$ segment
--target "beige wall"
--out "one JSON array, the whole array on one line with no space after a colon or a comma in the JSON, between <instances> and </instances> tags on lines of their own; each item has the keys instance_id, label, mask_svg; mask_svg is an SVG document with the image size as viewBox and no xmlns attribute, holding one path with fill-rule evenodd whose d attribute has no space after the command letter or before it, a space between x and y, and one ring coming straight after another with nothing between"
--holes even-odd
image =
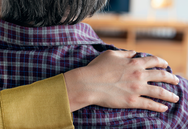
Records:
<instances>
[{"instance_id":1,"label":"beige wall","mask_svg":"<svg viewBox=\"0 0 188 129\"><path fill-rule=\"evenodd\" d=\"M175 17L179 20L188 22L188 0L173 0L175 1L175 5L176 15L175 13L171 13L169 17L168 11L164 10L162 10L156 11L156 15L155 15L157 19L167 19L171 18L173 19ZM131 0L132 4L131 2L131 16L138 18L144 19L148 17L148 12L150 12L150 1L152 0Z\"/></svg>"}]
</instances>

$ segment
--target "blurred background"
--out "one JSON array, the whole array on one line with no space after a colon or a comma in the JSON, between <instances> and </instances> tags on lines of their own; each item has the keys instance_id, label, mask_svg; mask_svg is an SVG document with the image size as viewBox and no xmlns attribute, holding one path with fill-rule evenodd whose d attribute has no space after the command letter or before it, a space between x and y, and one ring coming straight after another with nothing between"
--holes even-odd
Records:
<instances>
[{"instance_id":1,"label":"blurred background","mask_svg":"<svg viewBox=\"0 0 188 129\"><path fill-rule=\"evenodd\" d=\"M110 0L108 4L105 9L91 18L82 21L91 25L98 35L104 42L108 44L112 44L117 47L129 50L135 50L138 52L143 52L152 54L160 57L164 59L168 62L172 69L174 74L180 75L188 79L188 0Z\"/></svg>"}]
</instances>

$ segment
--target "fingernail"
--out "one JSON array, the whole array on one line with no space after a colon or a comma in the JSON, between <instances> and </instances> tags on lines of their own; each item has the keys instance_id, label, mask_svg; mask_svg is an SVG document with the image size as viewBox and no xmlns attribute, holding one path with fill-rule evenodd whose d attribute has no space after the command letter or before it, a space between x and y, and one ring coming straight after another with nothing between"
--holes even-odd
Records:
<instances>
[{"instance_id":1,"label":"fingernail","mask_svg":"<svg viewBox=\"0 0 188 129\"><path fill-rule=\"evenodd\" d=\"M136 54L136 51L132 50L128 50L131 52L135 54Z\"/></svg>"},{"instance_id":2,"label":"fingernail","mask_svg":"<svg viewBox=\"0 0 188 129\"><path fill-rule=\"evenodd\" d=\"M165 62L168 66L168 62L166 61Z\"/></svg>"},{"instance_id":3,"label":"fingernail","mask_svg":"<svg viewBox=\"0 0 188 129\"><path fill-rule=\"evenodd\" d=\"M132 54L133 57L136 53L137 52L133 50L129 50Z\"/></svg>"},{"instance_id":4,"label":"fingernail","mask_svg":"<svg viewBox=\"0 0 188 129\"><path fill-rule=\"evenodd\" d=\"M166 106L162 106L163 111L167 111L168 109L168 107Z\"/></svg>"},{"instance_id":5,"label":"fingernail","mask_svg":"<svg viewBox=\"0 0 188 129\"><path fill-rule=\"evenodd\" d=\"M175 102L178 102L179 100L179 96L178 96L174 94Z\"/></svg>"},{"instance_id":6,"label":"fingernail","mask_svg":"<svg viewBox=\"0 0 188 129\"><path fill-rule=\"evenodd\" d=\"M177 84L179 83L179 78L178 78L175 76Z\"/></svg>"}]
</instances>

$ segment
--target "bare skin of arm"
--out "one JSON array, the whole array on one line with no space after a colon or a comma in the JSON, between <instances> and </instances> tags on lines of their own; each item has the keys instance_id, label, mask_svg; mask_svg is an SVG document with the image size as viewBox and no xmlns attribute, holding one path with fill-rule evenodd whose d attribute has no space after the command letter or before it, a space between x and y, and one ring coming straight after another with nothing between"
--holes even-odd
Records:
<instances>
[{"instance_id":1,"label":"bare skin of arm","mask_svg":"<svg viewBox=\"0 0 188 129\"><path fill-rule=\"evenodd\" d=\"M110 50L105 52L93 60L88 66L75 69L68 72L64 73L68 93L71 111L73 112L89 105L97 105L105 107L114 108L133 108L146 109L159 112L164 112L169 108L161 103L154 102L153 100L141 97L141 95L160 99L175 103L179 101L179 97L172 93L160 87L149 85L146 83L149 81L170 83L176 85L179 83L179 79L174 75L165 71L161 70L145 70L149 68L157 67L166 68L169 64L164 60L158 57L152 56L153 57L135 58L131 58L135 55L135 51L112 51Z\"/></svg>"}]
</instances>

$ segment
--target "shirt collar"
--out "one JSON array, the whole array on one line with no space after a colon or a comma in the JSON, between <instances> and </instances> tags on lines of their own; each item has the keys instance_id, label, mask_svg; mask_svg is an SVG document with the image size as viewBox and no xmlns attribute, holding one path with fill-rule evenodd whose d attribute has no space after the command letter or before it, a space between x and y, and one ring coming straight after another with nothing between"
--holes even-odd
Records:
<instances>
[{"instance_id":1,"label":"shirt collar","mask_svg":"<svg viewBox=\"0 0 188 129\"><path fill-rule=\"evenodd\" d=\"M19 26L2 20L0 20L0 42L2 42L8 44L12 44L22 46L54 46L67 45L86 44L99 44L103 43L98 37L91 27L87 24L83 23L79 23L75 25L60 25L48 27L40 27L36 28Z\"/></svg>"}]
</instances>

